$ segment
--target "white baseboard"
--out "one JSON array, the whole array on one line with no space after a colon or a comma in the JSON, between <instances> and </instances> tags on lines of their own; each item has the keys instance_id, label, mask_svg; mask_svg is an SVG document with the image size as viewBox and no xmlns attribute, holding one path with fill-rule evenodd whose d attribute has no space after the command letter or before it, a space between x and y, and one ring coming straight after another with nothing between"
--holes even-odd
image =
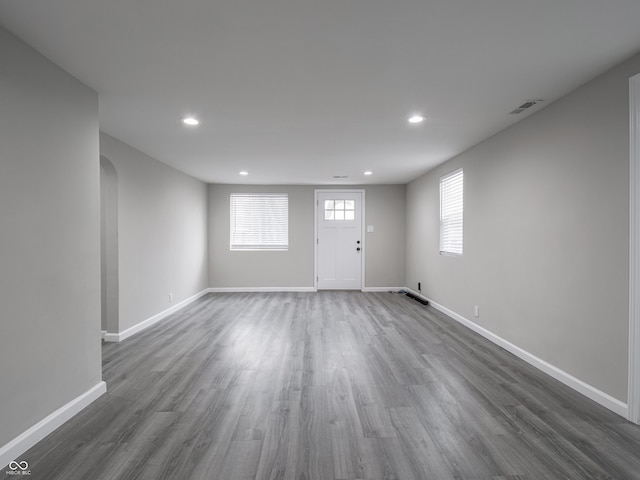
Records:
<instances>
[{"instance_id":1,"label":"white baseboard","mask_svg":"<svg viewBox=\"0 0 640 480\"><path fill-rule=\"evenodd\" d=\"M103 335L104 342L117 342L121 341L120 336L120 334L116 333L108 333L108 332Z\"/></svg>"},{"instance_id":2,"label":"white baseboard","mask_svg":"<svg viewBox=\"0 0 640 480\"><path fill-rule=\"evenodd\" d=\"M318 291L318 289L314 287L214 287L207 290L211 293L249 293L272 292L301 292L314 293ZM398 291L405 287L363 287L362 292L381 292Z\"/></svg>"},{"instance_id":3,"label":"white baseboard","mask_svg":"<svg viewBox=\"0 0 640 480\"><path fill-rule=\"evenodd\" d=\"M404 289L406 287L362 287L362 292L397 292L400 290Z\"/></svg>"},{"instance_id":4,"label":"white baseboard","mask_svg":"<svg viewBox=\"0 0 640 480\"><path fill-rule=\"evenodd\" d=\"M628 405L621 401L579 379L532 354L486 329L451 310L416 292L408 288L405 288L410 292L428 301L431 306L445 314L489 340L495 344L501 347L581 394L619 415L623 416L624 418L628 418Z\"/></svg>"},{"instance_id":5,"label":"white baseboard","mask_svg":"<svg viewBox=\"0 0 640 480\"><path fill-rule=\"evenodd\" d=\"M149 327L201 297L209 293L209 289L206 289L184 300L161 312L119 333L111 333L107 332L104 336L105 342L120 342Z\"/></svg>"},{"instance_id":6,"label":"white baseboard","mask_svg":"<svg viewBox=\"0 0 640 480\"><path fill-rule=\"evenodd\" d=\"M272 292L301 292L314 293L318 291L318 289L314 287L214 287L207 290L211 293L249 293ZM399 291L405 287L363 287L362 292L380 292Z\"/></svg>"},{"instance_id":7,"label":"white baseboard","mask_svg":"<svg viewBox=\"0 0 640 480\"><path fill-rule=\"evenodd\" d=\"M106 383L101 381L86 392L77 397L62 407L55 411L8 443L0 448L0 467L4 467L14 460L18 460L20 456L41 440L89 405L106 392Z\"/></svg>"},{"instance_id":8,"label":"white baseboard","mask_svg":"<svg viewBox=\"0 0 640 480\"><path fill-rule=\"evenodd\" d=\"M271 292L317 292L316 287L215 287L207 289L209 293L248 293Z\"/></svg>"}]
</instances>

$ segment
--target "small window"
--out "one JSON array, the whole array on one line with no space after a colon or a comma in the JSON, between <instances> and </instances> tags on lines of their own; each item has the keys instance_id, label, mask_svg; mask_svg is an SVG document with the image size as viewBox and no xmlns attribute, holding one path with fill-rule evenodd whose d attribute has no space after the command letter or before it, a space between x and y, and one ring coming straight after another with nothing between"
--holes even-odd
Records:
<instances>
[{"instance_id":1,"label":"small window","mask_svg":"<svg viewBox=\"0 0 640 480\"><path fill-rule=\"evenodd\" d=\"M288 194L230 194L230 250L248 251L253 250L284 251L288 250Z\"/></svg>"},{"instance_id":2,"label":"small window","mask_svg":"<svg viewBox=\"0 0 640 480\"><path fill-rule=\"evenodd\" d=\"M355 200L325 200L324 205L324 217L325 221L355 221Z\"/></svg>"},{"instance_id":3,"label":"small window","mask_svg":"<svg viewBox=\"0 0 640 480\"><path fill-rule=\"evenodd\" d=\"M463 170L459 169L451 173L440 178L440 253L451 255L462 255L463 249Z\"/></svg>"}]
</instances>

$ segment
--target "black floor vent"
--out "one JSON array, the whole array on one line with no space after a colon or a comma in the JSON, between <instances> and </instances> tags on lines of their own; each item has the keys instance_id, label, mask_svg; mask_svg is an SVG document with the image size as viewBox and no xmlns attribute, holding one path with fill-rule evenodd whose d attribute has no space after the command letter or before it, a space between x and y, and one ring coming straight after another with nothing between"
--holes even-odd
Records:
<instances>
[{"instance_id":1,"label":"black floor vent","mask_svg":"<svg viewBox=\"0 0 640 480\"><path fill-rule=\"evenodd\" d=\"M420 297L409 292L405 294L407 295L410 299L411 298L424 305L428 305L428 301L421 298Z\"/></svg>"}]
</instances>

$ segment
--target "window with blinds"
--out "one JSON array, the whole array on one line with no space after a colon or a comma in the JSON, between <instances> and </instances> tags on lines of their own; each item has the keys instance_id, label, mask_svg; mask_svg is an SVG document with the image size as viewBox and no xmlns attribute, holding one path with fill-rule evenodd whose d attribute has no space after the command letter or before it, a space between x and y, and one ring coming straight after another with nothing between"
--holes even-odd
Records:
<instances>
[{"instance_id":1,"label":"window with blinds","mask_svg":"<svg viewBox=\"0 0 640 480\"><path fill-rule=\"evenodd\" d=\"M461 168L440 178L440 253L450 255L462 255L463 250L463 171Z\"/></svg>"},{"instance_id":2,"label":"window with blinds","mask_svg":"<svg viewBox=\"0 0 640 480\"><path fill-rule=\"evenodd\" d=\"M256 250L279 251L288 250L288 194L230 194L230 250Z\"/></svg>"}]
</instances>

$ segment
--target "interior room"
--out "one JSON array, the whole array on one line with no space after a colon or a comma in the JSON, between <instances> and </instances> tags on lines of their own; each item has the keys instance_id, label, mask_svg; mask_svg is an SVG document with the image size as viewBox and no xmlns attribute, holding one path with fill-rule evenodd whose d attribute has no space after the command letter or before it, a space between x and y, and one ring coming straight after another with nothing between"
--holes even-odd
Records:
<instances>
[{"instance_id":1,"label":"interior room","mask_svg":"<svg viewBox=\"0 0 640 480\"><path fill-rule=\"evenodd\" d=\"M114 2L91 0L15 0L0 2L0 290L2 346L0 356L0 475L72 480L90 478L351 479L640 478L640 29L640 3L623 0L531 2L501 0L300 2L175 0Z\"/></svg>"}]
</instances>

